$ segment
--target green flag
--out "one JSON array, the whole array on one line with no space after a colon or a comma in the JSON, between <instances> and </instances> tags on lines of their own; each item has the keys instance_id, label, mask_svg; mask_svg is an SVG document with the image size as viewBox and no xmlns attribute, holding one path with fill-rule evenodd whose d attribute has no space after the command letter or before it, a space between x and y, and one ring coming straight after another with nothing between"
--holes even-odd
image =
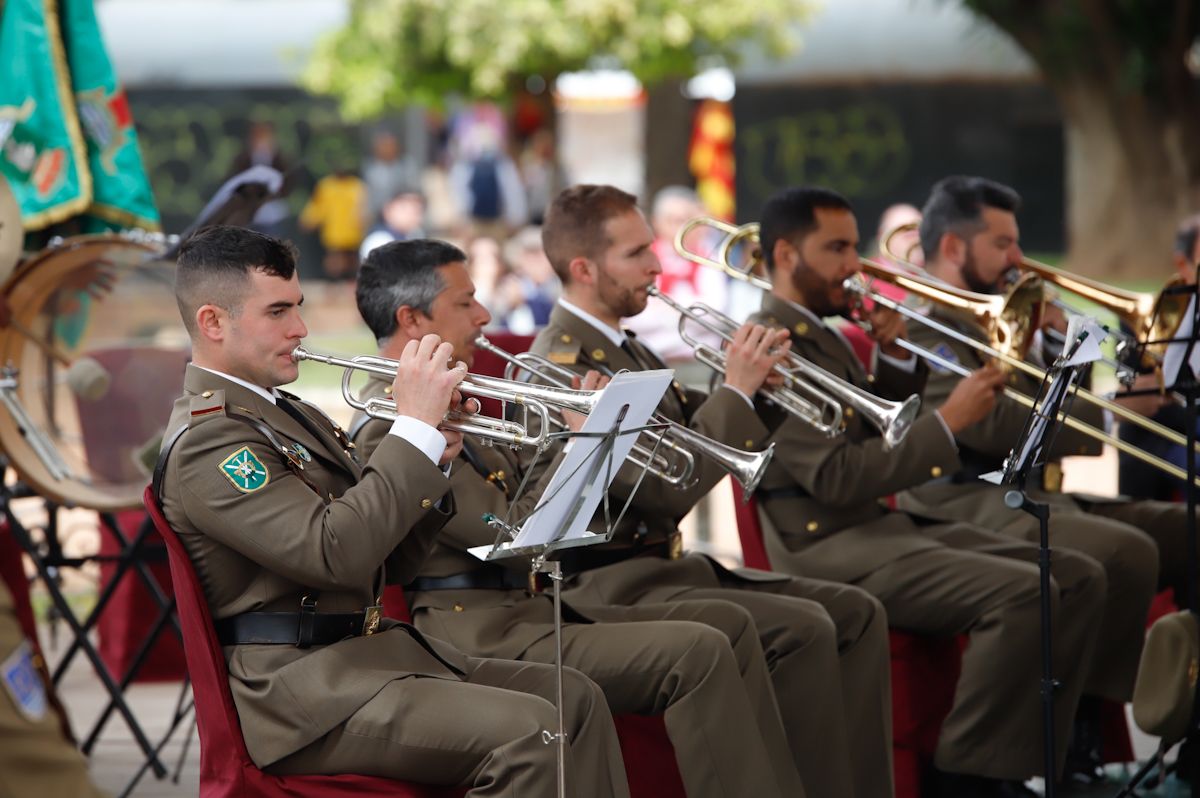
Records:
<instances>
[{"instance_id":1,"label":"green flag","mask_svg":"<svg viewBox=\"0 0 1200 798\"><path fill-rule=\"evenodd\" d=\"M9 73L0 85L0 173L9 181L20 205L23 225L27 231L37 230L84 213L91 226L136 227L157 231L160 221L138 148L128 104L105 51L91 0L4 0L0 6L0 61Z\"/></svg>"}]
</instances>

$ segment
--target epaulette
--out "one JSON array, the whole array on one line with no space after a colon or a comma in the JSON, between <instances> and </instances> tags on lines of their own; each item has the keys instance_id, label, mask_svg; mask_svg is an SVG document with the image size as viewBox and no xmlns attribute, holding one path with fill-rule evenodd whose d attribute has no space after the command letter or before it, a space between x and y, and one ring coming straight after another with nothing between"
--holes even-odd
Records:
<instances>
[{"instance_id":1,"label":"epaulette","mask_svg":"<svg viewBox=\"0 0 1200 798\"><path fill-rule=\"evenodd\" d=\"M564 332L554 336L551 342L546 355L547 359L556 364L566 366L573 366L580 362L583 355L582 342L575 336Z\"/></svg>"},{"instance_id":2,"label":"epaulette","mask_svg":"<svg viewBox=\"0 0 1200 798\"><path fill-rule=\"evenodd\" d=\"M204 392L192 398L190 404L189 427L193 427L209 418L225 416L226 412L225 395L223 390L205 390Z\"/></svg>"}]
</instances>

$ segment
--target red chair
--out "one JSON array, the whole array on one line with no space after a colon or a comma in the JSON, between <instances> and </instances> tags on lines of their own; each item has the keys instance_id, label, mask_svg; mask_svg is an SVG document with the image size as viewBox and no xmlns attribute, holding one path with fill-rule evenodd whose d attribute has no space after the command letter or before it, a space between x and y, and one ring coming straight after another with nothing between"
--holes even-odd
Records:
<instances>
[{"instance_id":1,"label":"red chair","mask_svg":"<svg viewBox=\"0 0 1200 798\"><path fill-rule=\"evenodd\" d=\"M951 706L960 670L959 642L952 638L937 638L889 630L891 661L895 798L919 798L921 771L932 759L941 725ZM741 487L733 483L735 511L745 566L771 571L771 563L762 522L755 498L743 503Z\"/></svg>"},{"instance_id":2,"label":"red chair","mask_svg":"<svg viewBox=\"0 0 1200 798\"><path fill-rule=\"evenodd\" d=\"M326 775L276 776L265 773L252 762L247 751L229 686L227 667L200 584L187 553L164 517L152 488L148 487L144 495L144 503L159 533L165 542L183 636L189 676L192 682L197 726L200 740L200 798L384 798L458 798L466 792L462 789L424 786L363 775Z\"/></svg>"}]
</instances>

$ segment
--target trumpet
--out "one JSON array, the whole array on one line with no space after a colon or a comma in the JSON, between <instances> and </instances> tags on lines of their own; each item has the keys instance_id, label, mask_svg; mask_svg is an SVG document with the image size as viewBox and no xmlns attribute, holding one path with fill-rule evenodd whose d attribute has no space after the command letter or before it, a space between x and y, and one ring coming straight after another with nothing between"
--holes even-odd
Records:
<instances>
[{"instance_id":1,"label":"trumpet","mask_svg":"<svg viewBox=\"0 0 1200 798\"><path fill-rule=\"evenodd\" d=\"M528 417L525 423L493 418L478 413L448 412L440 426L445 429L478 436L490 441L504 443L512 447L527 446L545 448L551 441L550 406L565 408L585 414L591 412L599 401L600 392L545 387L484 376L469 374L458 386L462 393L514 403L541 419L536 434L529 434ZM395 379L399 361L378 356L364 355L345 357L316 353L302 346L293 349L292 358L298 362L307 360L343 368L342 393L347 404L371 417L390 421L397 417L395 400L378 397L360 400L351 389L350 383L354 370Z\"/></svg>"},{"instance_id":2,"label":"trumpet","mask_svg":"<svg viewBox=\"0 0 1200 798\"><path fill-rule=\"evenodd\" d=\"M646 435L654 437L656 445L652 448L636 443L627 458L631 463L670 484L681 488L689 484L694 470L694 458L689 450L677 446L660 434L648 431ZM515 380L520 370L555 387L570 388L574 373L555 363L532 353L512 354L497 346L481 334L475 340L475 346L498 357L505 362L505 379ZM559 430L568 428L560 415L551 413L551 423ZM656 450L659 446L668 449L674 456L666 456Z\"/></svg>"},{"instance_id":3,"label":"trumpet","mask_svg":"<svg viewBox=\"0 0 1200 798\"><path fill-rule=\"evenodd\" d=\"M771 401L809 423L829 437L837 435L842 429L843 405L853 408L880 432L887 447L893 447L902 441L919 412L920 398L915 394L896 402L883 399L837 377L788 349L785 365L777 364L772 370L784 376L785 386L780 388L765 386L759 390ZM723 375L726 368L726 358L724 354L698 341L686 333L685 326L688 321L694 322L730 343L739 325L730 317L706 305L696 304L686 307L651 286L650 294L659 298L680 314L680 335L696 352L696 358ZM799 395L800 390L816 397L828 415Z\"/></svg>"},{"instance_id":4,"label":"trumpet","mask_svg":"<svg viewBox=\"0 0 1200 798\"><path fill-rule=\"evenodd\" d=\"M643 432L654 440L653 448L636 444L628 459L639 467L644 467L652 473L659 474L659 466L654 466L655 449L662 447L683 458L686 465L686 476L679 480L673 473L666 481L679 487L687 487L694 467L693 451L711 459L742 486L744 499L752 495L765 473L774 452L774 444L759 452L744 451L712 439L656 412L652 417L652 422L666 427L664 432ZM556 386L569 386L574 374L561 366L532 353L513 354L506 352L481 336L475 340L476 346L500 357L507 362L506 377L512 377L518 369Z\"/></svg>"}]
</instances>

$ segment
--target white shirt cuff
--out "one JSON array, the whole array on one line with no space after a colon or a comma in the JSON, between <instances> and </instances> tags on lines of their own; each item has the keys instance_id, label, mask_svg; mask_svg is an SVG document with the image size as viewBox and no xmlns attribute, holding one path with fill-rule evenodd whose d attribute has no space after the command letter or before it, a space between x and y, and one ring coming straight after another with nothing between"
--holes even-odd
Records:
<instances>
[{"instance_id":1,"label":"white shirt cuff","mask_svg":"<svg viewBox=\"0 0 1200 798\"><path fill-rule=\"evenodd\" d=\"M389 433L409 442L420 450L436 465L445 451L446 441L442 434L434 427L413 417L401 415L394 420Z\"/></svg>"},{"instance_id":2,"label":"white shirt cuff","mask_svg":"<svg viewBox=\"0 0 1200 798\"><path fill-rule=\"evenodd\" d=\"M946 434L953 448L958 451L957 443L954 435L944 420L939 409L933 413L938 420Z\"/></svg>"},{"instance_id":3,"label":"white shirt cuff","mask_svg":"<svg viewBox=\"0 0 1200 798\"><path fill-rule=\"evenodd\" d=\"M731 385L723 383L721 387L726 388L734 392L744 400L753 411L755 409L753 400L741 390Z\"/></svg>"},{"instance_id":4,"label":"white shirt cuff","mask_svg":"<svg viewBox=\"0 0 1200 798\"><path fill-rule=\"evenodd\" d=\"M876 352L879 359L900 370L906 373L911 374L915 373L917 368L918 359L915 355L905 359L896 358L883 353L882 350L877 348Z\"/></svg>"}]
</instances>

